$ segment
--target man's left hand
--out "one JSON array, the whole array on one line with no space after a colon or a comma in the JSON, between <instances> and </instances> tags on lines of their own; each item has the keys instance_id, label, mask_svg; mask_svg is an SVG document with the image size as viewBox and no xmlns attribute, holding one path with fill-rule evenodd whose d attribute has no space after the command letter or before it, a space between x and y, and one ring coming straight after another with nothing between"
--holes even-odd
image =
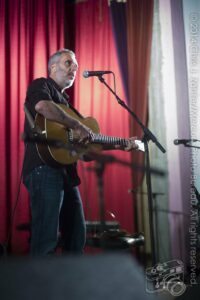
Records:
<instances>
[{"instance_id":1,"label":"man's left hand","mask_svg":"<svg viewBox=\"0 0 200 300\"><path fill-rule=\"evenodd\" d=\"M132 137L128 139L127 142L128 142L126 146L125 147L119 146L121 145L117 145L116 144L115 149L118 149L126 151L138 150L139 148L137 144L136 145L135 140L137 140L137 137Z\"/></svg>"}]
</instances>

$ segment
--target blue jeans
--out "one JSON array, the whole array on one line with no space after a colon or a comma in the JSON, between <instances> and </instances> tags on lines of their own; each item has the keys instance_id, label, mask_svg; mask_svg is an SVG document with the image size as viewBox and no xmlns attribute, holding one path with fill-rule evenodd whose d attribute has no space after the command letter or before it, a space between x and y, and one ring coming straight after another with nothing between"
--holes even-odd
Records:
<instances>
[{"instance_id":1,"label":"blue jeans","mask_svg":"<svg viewBox=\"0 0 200 300\"><path fill-rule=\"evenodd\" d=\"M39 256L54 253L58 240L58 232L61 231L63 241L62 243L64 252L82 253L85 242L85 222L81 198L77 187L73 187L67 182L63 182L65 181L61 170L52 168L48 166L44 165L35 168L27 177L24 182L29 192L30 197L31 215L31 247L30 251L32 256Z\"/></svg>"}]
</instances>

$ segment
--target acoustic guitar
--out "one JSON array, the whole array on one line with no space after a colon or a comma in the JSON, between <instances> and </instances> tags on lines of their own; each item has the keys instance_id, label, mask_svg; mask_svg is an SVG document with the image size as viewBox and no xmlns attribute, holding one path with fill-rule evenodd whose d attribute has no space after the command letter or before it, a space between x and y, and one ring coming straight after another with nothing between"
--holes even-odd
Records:
<instances>
[{"instance_id":1,"label":"acoustic guitar","mask_svg":"<svg viewBox=\"0 0 200 300\"><path fill-rule=\"evenodd\" d=\"M117 137L108 136L100 134L99 126L97 122L94 118L90 117L85 117L79 116L76 112L62 104L58 105L68 114L74 118L78 120L83 124L92 130L94 134L89 144L83 145L77 142L77 138L76 131L71 129L66 129L66 127L56 122L48 120L40 114L36 114L35 122L35 126L41 129L42 133L46 140L46 143L37 143L36 145L38 153L42 161L46 164L53 166L57 166L71 164L75 162L83 156L90 152L98 152L102 150L102 145L114 145L127 146L129 140ZM140 150L144 151L144 147L141 141L136 142L138 145ZM47 144L49 140L51 143Z\"/></svg>"}]
</instances>

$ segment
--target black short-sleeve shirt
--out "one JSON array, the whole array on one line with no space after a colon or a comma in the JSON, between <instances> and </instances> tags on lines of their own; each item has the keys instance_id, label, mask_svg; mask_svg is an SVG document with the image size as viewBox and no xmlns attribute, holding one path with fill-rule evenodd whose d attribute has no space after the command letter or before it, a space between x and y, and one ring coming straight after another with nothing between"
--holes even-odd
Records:
<instances>
[{"instance_id":1,"label":"black short-sleeve shirt","mask_svg":"<svg viewBox=\"0 0 200 300\"><path fill-rule=\"evenodd\" d=\"M62 94L60 88L54 80L50 78L38 78L31 83L28 88L25 101L26 106L28 110L31 114L34 120L36 115L35 106L40 100L46 100L53 101L56 103L64 104L71 107L71 106L68 102L68 96L64 93ZM28 174L36 167L43 165L45 164L40 158L37 152L36 145L33 143L27 143L25 146L25 151L23 171L23 178L25 179ZM73 186L80 184L80 180L77 173L76 167L76 163L75 163L61 168L65 177L70 180L70 182ZM27 118L25 118L24 131L28 137L31 133L31 128Z\"/></svg>"}]
</instances>

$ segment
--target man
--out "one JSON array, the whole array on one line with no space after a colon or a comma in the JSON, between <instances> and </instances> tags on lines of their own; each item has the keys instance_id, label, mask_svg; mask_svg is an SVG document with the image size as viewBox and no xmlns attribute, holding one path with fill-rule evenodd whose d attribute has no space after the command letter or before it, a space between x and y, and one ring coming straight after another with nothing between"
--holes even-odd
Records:
<instances>
[{"instance_id":1,"label":"man","mask_svg":"<svg viewBox=\"0 0 200 300\"><path fill-rule=\"evenodd\" d=\"M38 154L35 143L27 143L25 151L25 155L23 173L24 182L29 192L31 209L31 255L46 255L54 252L57 246L58 232L58 227L61 231L63 240L63 249L68 252L79 253L83 251L85 240L85 225L82 204L77 185L81 182L76 171L76 163L58 168L54 168L44 163ZM30 85L28 89L25 103L28 110L35 119L37 113L49 120L63 124L66 128L75 130L78 136L78 143L87 144L92 137L92 131L87 127L64 111L58 104L64 104L71 107L68 101L68 97L64 92L65 89L71 87L75 79L78 64L74 53L66 48L53 54L50 58L48 64L48 69L49 77L36 79ZM25 132L28 136L31 132L27 118L25 121ZM130 140L129 150L138 147Z\"/></svg>"}]
</instances>

